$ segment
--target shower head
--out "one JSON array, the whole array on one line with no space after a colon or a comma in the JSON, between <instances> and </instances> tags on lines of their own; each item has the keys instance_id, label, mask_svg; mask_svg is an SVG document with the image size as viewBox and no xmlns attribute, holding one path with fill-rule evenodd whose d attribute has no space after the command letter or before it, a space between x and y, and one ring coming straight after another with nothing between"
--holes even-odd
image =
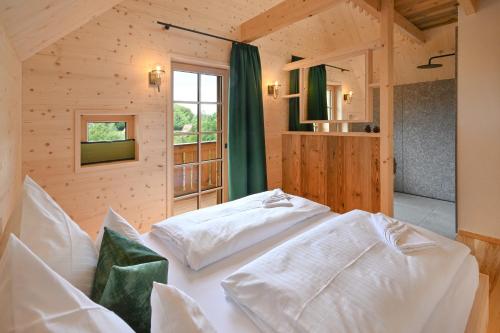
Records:
<instances>
[{"instance_id":1,"label":"shower head","mask_svg":"<svg viewBox=\"0 0 500 333\"><path fill-rule=\"evenodd\" d=\"M452 54L447 54L436 56L434 56L430 58L427 64L417 66L418 69L429 69L438 68L444 66L441 64L433 64L432 61L433 59L445 57L453 56L456 54L454 53L450 53Z\"/></svg>"},{"instance_id":2,"label":"shower head","mask_svg":"<svg viewBox=\"0 0 500 333\"><path fill-rule=\"evenodd\" d=\"M444 66L441 64L433 64L429 62L428 64L424 64L424 65L417 66L418 69L429 69L438 68Z\"/></svg>"}]
</instances>

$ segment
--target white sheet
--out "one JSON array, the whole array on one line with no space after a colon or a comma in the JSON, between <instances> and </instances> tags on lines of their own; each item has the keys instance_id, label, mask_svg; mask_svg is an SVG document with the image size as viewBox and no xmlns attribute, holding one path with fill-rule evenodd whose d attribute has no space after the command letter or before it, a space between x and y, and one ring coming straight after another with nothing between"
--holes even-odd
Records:
<instances>
[{"instance_id":1,"label":"white sheet","mask_svg":"<svg viewBox=\"0 0 500 333\"><path fill-rule=\"evenodd\" d=\"M143 236L145 244L169 259L169 272L168 283L174 285L189 294L198 304L219 333L256 333L260 331L239 307L225 296L220 283L227 276L246 264L278 245L295 236L312 228L338 214L332 212L320 218L314 218L306 223L297 225L282 233L266 240L212 265L200 271L193 271L177 260L163 242L148 234ZM472 281L478 277L477 263L473 257L469 256L464 262L455 277L452 284L455 288L450 288L433 312L422 333L451 333L462 332L466 323L460 324L467 320L475 293L476 284ZM463 327L457 330L456 327Z\"/></svg>"},{"instance_id":2,"label":"white sheet","mask_svg":"<svg viewBox=\"0 0 500 333\"><path fill-rule=\"evenodd\" d=\"M252 319L265 332L378 332L382 333L421 332L433 310L444 295L457 271L470 251L467 246L424 230L419 230L425 237L437 243L438 247L419 252L412 256L403 255L385 243L370 223L371 214L363 211L352 211L329 221L276 248L247 265L224 280L222 284L226 292Z\"/></svg>"},{"instance_id":3,"label":"white sheet","mask_svg":"<svg viewBox=\"0 0 500 333\"><path fill-rule=\"evenodd\" d=\"M294 206L288 207L262 208L262 201L274 192L268 191L245 197L241 199L172 217L160 223L153 225L151 233L166 242L176 256L193 269L197 270L283 231L296 224L302 222L310 217L330 211L329 207L314 202L297 196L290 196L290 202Z\"/></svg>"}]
</instances>

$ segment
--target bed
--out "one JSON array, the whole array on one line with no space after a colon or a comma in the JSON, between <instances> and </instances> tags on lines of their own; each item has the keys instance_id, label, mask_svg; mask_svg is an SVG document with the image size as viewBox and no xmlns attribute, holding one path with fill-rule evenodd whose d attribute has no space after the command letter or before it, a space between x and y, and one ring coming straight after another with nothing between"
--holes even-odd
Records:
<instances>
[{"instance_id":1,"label":"bed","mask_svg":"<svg viewBox=\"0 0 500 333\"><path fill-rule=\"evenodd\" d=\"M265 240L197 271L190 269L173 254L163 240L148 234L143 235L143 239L146 244L170 260L169 283L184 291L196 300L216 329L220 332L259 332L259 329L250 318L243 312L239 306L226 296L220 282L242 267L274 248L297 236L306 232L338 215L333 212L319 217L314 217L303 223L294 226L279 234ZM461 264L444 295L437 304L421 332L464 332L474 299L476 289L478 285L478 269L476 260L469 254Z\"/></svg>"}]
</instances>

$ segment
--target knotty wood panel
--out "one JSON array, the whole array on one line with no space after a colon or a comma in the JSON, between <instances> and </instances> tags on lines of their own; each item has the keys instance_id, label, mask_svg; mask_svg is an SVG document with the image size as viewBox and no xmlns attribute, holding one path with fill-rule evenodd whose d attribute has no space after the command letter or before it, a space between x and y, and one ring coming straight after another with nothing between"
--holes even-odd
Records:
<instances>
[{"instance_id":1,"label":"knotty wood panel","mask_svg":"<svg viewBox=\"0 0 500 333\"><path fill-rule=\"evenodd\" d=\"M465 244L470 248L472 253L476 258L478 260L480 272L489 276L489 293L490 297L489 318L488 333L495 333L500 332L500 240L490 237L486 237L461 230L458 231L457 240Z\"/></svg>"},{"instance_id":2,"label":"knotty wood panel","mask_svg":"<svg viewBox=\"0 0 500 333\"><path fill-rule=\"evenodd\" d=\"M367 136L340 136L309 134L283 134L283 187L285 191L302 196L327 205L335 212L343 213L355 209L360 209L375 212L380 211L379 150L379 138ZM298 144L300 139L300 152Z\"/></svg>"},{"instance_id":3,"label":"knotty wood panel","mask_svg":"<svg viewBox=\"0 0 500 333\"><path fill-rule=\"evenodd\" d=\"M301 165L300 169L301 173L300 178L302 196L320 203L326 203L326 188L327 180L326 176L327 164L327 145L324 136L309 136L305 135L301 137L301 146L300 161Z\"/></svg>"},{"instance_id":4,"label":"knotty wood panel","mask_svg":"<svg viewBox=\"0 0 500 333\"><path fill-rule=\"evenodd\" d=\"M0 6L0 19L4 22L5 28L9 37L12 41L14 47L21 60L25 60L36 53L87 22L94 17L99 15L120 2L120 0L39 0L35 1L11 0L3 0Z\"/></svg>"},{"instance_id":5,"label":"knotty wood panel","mask_svg":"<svg viewBox=\"0 0 500 333\"><path fill-rule=\"evenodd\" d=\"M297 135L291 135L282 141L283 145L283 152L284 152L282 160L283 175L282 177L287 180L286 185L286 191L291 194L298 195L302 194L301 179L300 175L301 173L301 136Z\"/></svg>"},{"instance_id":6,"label":"knotty wood panel","mask_svg":"<svg viewBox=\"0 0 500 333\"><path fill-rule=\"evenodd\" d=\"M9 40L0 23L0 234L5 226L15 205L16 200L20 192L21 180L21 73L21 65Z\"/></svg>"},{"instance_id":7,"label":"knotty wood panel","mask_svg":"<svg viewBox=\"0 0 500 333\"><path fill-rule=\"evenodd\" d=\"M160 93L148 85L148 73L157 63L165 67L171 52L182 55L227 62L229 58L231 43L174 30L166 31L154 22L158 19L226 36L235 26L263 8L252 3L244 3L235 6L231 0L211 1L200 7L199 1L166 2L161 0L125 0L100 16L23 62L23 170L43 186L83 229L95 236L108 207L112 206L142 232L147 232L152 224L166 218L166 108L166 85L162 85ZM75 110L120 110L139 114L141 120L140 163L121 167L110 170L88 170L83 174L74 174L74 118ZM287 126L287 100L276 100L264 93L264 115L269 188L281 186L281 133ZM271 81L285 82L287 74L280 70L287 61L288 57L275 55L271 52L279 49L273 40L263 38L259 43L263 72L263 89ZM219 16L223 10L227 15Z\"/></svg>"}]
</instances>

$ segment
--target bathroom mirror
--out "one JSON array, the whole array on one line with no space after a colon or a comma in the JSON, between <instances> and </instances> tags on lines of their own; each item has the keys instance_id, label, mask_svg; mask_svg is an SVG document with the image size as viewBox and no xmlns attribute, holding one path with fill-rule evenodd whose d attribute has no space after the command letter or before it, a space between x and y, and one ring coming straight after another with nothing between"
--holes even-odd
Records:
<instances>
[{"instance_id":1,"label":"bathroom mirror","mask_svg":"<svg viewBox=\"0 0 500 333\"><path fill-rule=\"evenodd\" d=\"M326 61L322 64L301 69L300 76L302 88L300 108L300 123L326 123L349 122L370 122L372 117L372 91L370 86L372 73L372 50L367 51L341 59Z\"/></svg>"}]
</instances>

